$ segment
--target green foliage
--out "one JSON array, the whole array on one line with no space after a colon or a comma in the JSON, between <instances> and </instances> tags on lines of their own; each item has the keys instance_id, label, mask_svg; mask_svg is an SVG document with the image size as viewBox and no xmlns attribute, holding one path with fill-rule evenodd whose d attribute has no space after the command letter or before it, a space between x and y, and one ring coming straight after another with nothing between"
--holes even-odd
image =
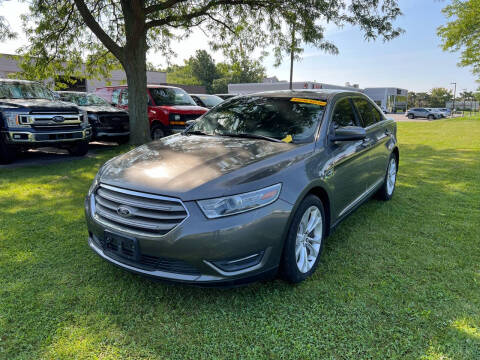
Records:
<instances>
[{"instance_id":1,"label":"green foliage","mask_svg":"<svg viewBox=\"0 0 480 360\"><path fill-rule=\"evenodd\" d=\"M214 60L208 52L204 50L196 50L195 56L191 57L188 65L191 67L192 75L198 79L202 85L206 86L207 92L212 93L212 84L214 80L218 78L217 68Z\"/></svg>"},{"instance_id":2,"label":"green foliage","mask_svg":"<svg viewBox=\"0 0 480 360\"><path fill-rule=\"evenodd\" d=\"M430 93L430 97L429 106L430 107L436 108L445 107L447 102L452 100L453 99L453 95L451 91L444 88L433 88Z\"/></svg>"},{"instance_id":3,"label":"green foliage","mask_svg":"<svg viewBox=\"0 0 480 360\"><path fill-rule=\"evenodd\" d=\"M167 83L173 84L194 85L202 85L201 81L193 74L192 67L189 62L190 61L185 61L185 65L173 65L169 66L166 70L167 76Z\"/></svg>"},{"instance_id":4,"label":"green foliage","mask_svg":"<svg viewBox=\"0 0 480 360\"><path fill-rule=\"evenodd\" d=\"M480 142L480 117L466 119L453 119L431 122L399 123L400 165L397 190L391 202L370 200L344 221L328 239L317 271L311 279L294 287L280 280L231 289L197 288L163 283L126 272L102 260L89 249L83 209L84 198L99 166L118 153L128 151L125 147L95 154L87 158L47 165L0 169L0 359L16 360L39 359L162 359L371 359L478 360L480 356L480 239L477 232L480 227Z\"/></svg>"},{"instance_id":5,"label":"green foliage","mask_svg":"<svg viewBox=\"0 0 480 360\"><path fill-rule=\"evenodd\" d=\"M0 15L0 41L9 40L15 39L17 36L17 34L11 30L10 25L4 16ZM4 0L0 0L0 5L1 5Z\"/></svg>"},{"instance_id":6,"label":"green foliage","mask_svg":"<svg viewBox=\"0 0 480 360\"><path fill-rule=\"evenodd\" d=\"M438 28L438 34L441 38L443 43L443 49L446 51L457 52L461 51L461 59L459 65L465 67L472 67L473 73L480 79L480 0L453 0L452 3L444 8L443 12L450 21L445 25Z\"/></svg>"}]
</instances>

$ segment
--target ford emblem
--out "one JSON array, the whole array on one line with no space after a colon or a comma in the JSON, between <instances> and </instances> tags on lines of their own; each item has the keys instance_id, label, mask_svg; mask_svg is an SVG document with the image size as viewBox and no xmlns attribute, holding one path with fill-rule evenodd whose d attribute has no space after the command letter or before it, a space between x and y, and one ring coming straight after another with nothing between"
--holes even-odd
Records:
<instances>
[{"instance_id":1,"label":"ford emblem","mask_svg":"<svg viewBox=\"0 0 480 360\"><path fill-rule=\"evenodd\" d=\"M52 122L53 121L56 123L61 123L65 121L65 118L62 116L55 116L52 118Z\"/></svg>"},{"instance_id":2,"label":"ford emblem","mask_svg":"<svg viewBox=\"0 0 480 360\"><path fill-rule=\"evenodd\" d=\"M133 209L130 208L126 206L122 205L117 208L117 214L123 217L129 217L133 216Z\"/></svg>"}]
</instances>

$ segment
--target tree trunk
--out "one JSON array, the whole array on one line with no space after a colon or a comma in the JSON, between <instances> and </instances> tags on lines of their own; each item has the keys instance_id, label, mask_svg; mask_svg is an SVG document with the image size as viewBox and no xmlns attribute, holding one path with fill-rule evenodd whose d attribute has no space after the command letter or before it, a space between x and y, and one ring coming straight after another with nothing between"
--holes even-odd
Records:
<instances>
[{"instance_id":1,"label":"tree trunk","mask_svg":"<svg viewBox=\"0 0 480 360\"><path fill-rule=\"evenodd\" d=\"M144 6L144 0L122 0L121 2L125 19L126 44L123 49L124 53L122 65L126 73L128 89L128 105L130 121L130 143L134 145L141 145L151 140L150 133L150 126L148 118L148 109L146 63L147 42L146 38Z\"/></svg>"},{"instance_id":2,"label":"tree trunk","mask_svg":"<svg viewBox=\"0 0 480 360\"><path fill-rule=\"evenodd\" d=\"M127 77L128 93L128 108L130 120L130 143L134 145L140 145L146 143L151 139L150 134L150 127L148 118L147 91L146 60L146 51L144 47L137 43L136 49L132 49L133 51L126 53L126 62L124 68Z\"/></svg>"}]
</instances>

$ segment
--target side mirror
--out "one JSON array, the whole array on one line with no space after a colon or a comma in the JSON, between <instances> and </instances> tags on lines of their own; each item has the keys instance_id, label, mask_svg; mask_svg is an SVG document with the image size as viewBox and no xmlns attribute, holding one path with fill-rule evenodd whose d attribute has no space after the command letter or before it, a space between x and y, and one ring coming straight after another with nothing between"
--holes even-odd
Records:
<instances>
[{"instance_id":1,"label":"side mirror","mask_svg":"<svg viewBox=\"0 0 480 360\"><path fill-rule=\"evenodd\" d=\"M339 128L334 131L334 135L332 139L332 141L351 141L364 140L366 137L366 132L364 128L355 126L346 126L348 127L343 127Z\"/></svg>"}]
</instances>

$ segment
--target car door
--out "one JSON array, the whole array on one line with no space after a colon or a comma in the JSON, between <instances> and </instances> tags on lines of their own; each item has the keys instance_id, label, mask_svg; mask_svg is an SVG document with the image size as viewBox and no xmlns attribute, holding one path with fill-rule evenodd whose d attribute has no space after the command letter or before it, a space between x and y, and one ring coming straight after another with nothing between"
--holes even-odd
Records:
<instances>
[{"instance_id":1,"label":"car door","mask_svg":"<svg viewBox=\"0 0 480 360\"><path fill-rule=\"evenodd\" d=\"M379 185L384 179L387 165L389 158L390 152L387 146L388 141L392 135L388 126L388 122L373 104L367 99L363 97L356 97L352 100L361 121L361 125L365 128L366 134L366 138L364 142L364 146L368 151L369 172L365 177L367 184L367 191L372 190Z\"/></svg>"},{"instance_id":2,"label":"car door","mask_svg":"<svg viewBox=\"0 0 480 360\"><path fill-rule=\"evenodd\" d=\"M328 129L328 147L330 154L330 165L327 169L328 179L333 196L333 220L348 213L361 198L366 190L365 176L368 172L368 155L362 140L352 141L332 141L336 129L349 126L359 126L359 120L355 112L350 96L339 98L333 105L333 109Z\"/></svg>"}]
</instances>

